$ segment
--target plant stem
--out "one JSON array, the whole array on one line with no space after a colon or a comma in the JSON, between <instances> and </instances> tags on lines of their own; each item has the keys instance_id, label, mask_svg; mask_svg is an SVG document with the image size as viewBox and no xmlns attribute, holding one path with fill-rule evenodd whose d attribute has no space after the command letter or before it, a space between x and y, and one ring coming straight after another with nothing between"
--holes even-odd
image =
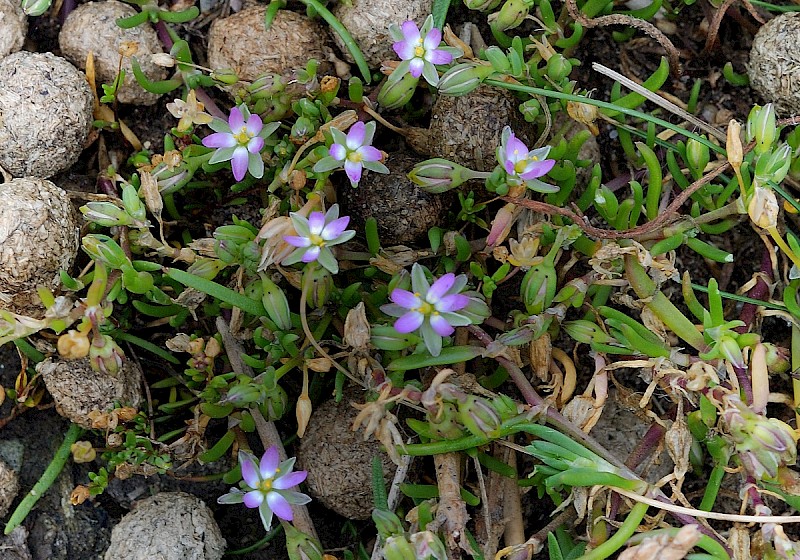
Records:
<instances>
[{"instance_id":1,"label":"plant stem","mask_svg":"<svg viewBox=\"0 0 800 560\"><path fill-rule=\"evenodd\" d=\"M643 503L637 503L632 509L616 533L609 539L591 551L582 556L580 560L603 560L621 548L630 537L634 534L645 514L649 506Z\"/></svg>"},{"instance_id":2,"label":"plant stem","mask_svg":"<svg viewBox=\"0 0 800 560\"><path fill-rule=\"evenodd\" d=\"M4 530L5 535L10 534L15 528L21 524L38 501L55 481L63 469L71 453L71 447L77 440L84 430L79 425L71 423L62 443L41 477L19 504L9 519Z\"/></svg>"}]
</instances>

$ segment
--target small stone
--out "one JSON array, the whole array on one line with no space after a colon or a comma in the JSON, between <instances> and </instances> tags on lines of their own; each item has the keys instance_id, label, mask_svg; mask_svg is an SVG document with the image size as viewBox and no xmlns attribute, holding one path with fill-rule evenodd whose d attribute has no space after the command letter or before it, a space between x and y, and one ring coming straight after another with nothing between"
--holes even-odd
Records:
<instances>
[{"instance_id":1,"label":"small stone","mask_svg":"<svg viewBox=\"0 0 800 560\"><path fill-rule=\"evenodd\" d=\"M211 511L202 500L190 494L181 492L164 492L136 503L134 510L124 516L112 532L111 543L105 555L105 560L219 560L225 552L226 543Z\"/></svg>"},{"instance_id":2,"label":"small stone","mask_svg":"<svg viewBox=\"0 0 800 560\"><path fill-rule=\"evenodd\" d=\"M17 473L9 464L0 459L0 518L5 517L9 510L11 505L19 490L19 478Z\"/></svg>"},{"instance_id":3,"label":"small stone","mask_svg":"<svg viewBox=\"0 0 800 560\"><path fill-rule=\"evenodd\" d=\"M4 57L11 53L21 49L27 32L28 25L27 20L27 16L23 13L20 2L15 0L0 0L0 58Z\"/></svg>"},{"instance_id":4,"label":"small stone","mask_svg":"<svg viewBox=\"0 0 800 560\"><path fill-rule=\"evenodd\" d=\"M142 371L133 360L126 359L121 369L116 376L96 372L92 369L88 358L73 361L55 360L49 358L36 366L37 372L41 374L48 390L53 397L58 413L85 428L92 428L92 422L88 414L93 411L108 412L117 405L137 407L142 400Z\"/></svg>"},{"instance_id":5,"label":"small stone","mask_svg":"<svg viewBox=\"0 0 800 560\"><path fill-rule=\"evenodd\" d=\"M59 35L59 45L64 56L80 68L85 70L88 53L93 52L96 75L99 82L109 84L117 77L120 59L120 50L124 43L136 44L136 57L145 76L152 81L162 80L167 77L167 70L155 65L151 60L151 55L163 52L158 36L148 22L129 29L123 29L116 24L117 19L134 15L138 12L131 6L115 0L109 0L102 2L91 2L78 6L66 19ZM142 105L153 105L161 96L148 92L139 86L133 73L130 56L125 56L122 61L122 69L126 72L122 87L118 91L117 96L118 102Z\"/></svg>"},{"instance_id":6,"label":"small stone","mask_svg":"<svg viewBox=\"0 0 800 560\"><path fill-rule=\"evenodd\" d=\"M79 224L71 203L65 191L49 181L31 178L19 178L0 185L0 199L3 203L0 207L0 309L39 318L45 315L35 288L42 286L55 290L60 284L59 270L70 270L79 246Z\"/></svg>"},{"instance_id":7,"label":"small stone","mask_svg":"<svg viewBox=\"0 0 800 560\"><path fill-rule=\"evenodd\" d=\"M85 76L66 60L49 53L35 53L20 50L0 60L0 158L0 165L17 177L29 176L47 178L70 168L78 159L82 151L93 120L93 96Z\"/></svg>"},{"instance_id":8,"label":"small stone","mask_svg":"<svg viewBox=\"0 0 800 560\"><path fill-rule=\"evenodd\" d=\"M751 87L767 101L774 104L777 113L786 117L800 113L800 49L796 48L800 41L800 13L793 12L779 15L762 26L753 40L748 67L748 72Z\"/></svg>"},{"instance_id":9,"label":"small stone","mask_svg":"<svg viewBox=\"0 0 800 560\"><path fill-rule=\"evenodd\" d=\"M262 74L271 73L288 76L297 68L304 68L311 57L320 63L320 73L325 74L332 68L327 62L330 50L327 32L319 24L300 14L286 10L279 10L269 30L264 31L265 5L258 5L246 9L229 17L215 20L208 33L208 55L209 65L216 70L229 68L234 70L242 81L253 81Z\"/></svg>"},{"instance_id":10,"label":"small stone","mask_svg":"<svg viewBox=\"0 0 800 560\"><path fill-rule=\"evenodd\" d=\"M413 20L420 28L432 8L432 0L415 0L399 2L384 0L353 0L336 2L331 11L350 33L362 52L370 68L379 68L383 61L399 60L392 47L394 41L389 34L388 29L391 24L399 25L408 20ZM338 35L334 33L334 40L346 59L352 63L354 61L344 43Z\"/></svg>"},{"instance_id":11,"label":"small stone","mask_svg":"<svg viewBox=\"0 0 800 560\"><path fill-rule=\"evenodd\" d=\"M347 391L339 405L330 399L313 411L307 431L297 452L297 461L300 468L308 471L306 483L310 495L328 508L350 519L369 519L373 508L372 475L372 460L377 457L383 466L385 485L391 482L395 467L377 441L373 439L364 440L361 432L353 432L351 428L358 412L350 403L358 398L356 391Z\"/></svg>"},{"instance_id":12,"label":"small stone","mask_svg":"<svg viewBox=\"0 0 800 560\"><path fill-rule=\"evenodd\" d=\"M392 153L385 163L391 173L384 174L368 171L364 173L358 187L352 188L349 184L339 189L338 196L343 209L342 214L350 215L358 230L362 230L366 219L373 216L376 220L381 243L385 246L410 243L425 237L431 227L441 225L446 213L445 201L450 198L445 195L427 193L409 180L407 174L420 159L404 152L397 151Z\"/></svg>"}]
</instances>

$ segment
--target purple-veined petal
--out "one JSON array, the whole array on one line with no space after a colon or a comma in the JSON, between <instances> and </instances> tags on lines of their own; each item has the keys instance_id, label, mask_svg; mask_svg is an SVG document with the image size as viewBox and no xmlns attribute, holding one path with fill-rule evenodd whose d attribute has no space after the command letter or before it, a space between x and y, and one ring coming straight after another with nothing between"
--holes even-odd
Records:
<instances>
[{"instance_id":1,"label":"purple-veined petal","mask_svg":"<svg viewBox=\"0 0 800 560\"><path fill-rule=\"evenodd\" d=\"M259 513L263 526L266 531L270 530L273 517L273 513L267 501L263 501L259 508Z\"/></svg>"},{"instance_id":2,"label":"purple-veined petal","mask_svg":"<svg viewBox=\"0 0 800 560\"><path fill-rule=\"evenodd\" d=\"M448 291L452 286L455 280L455 275L452 273L448 273L439 278L433 283L425 296L426 301L433 304L437 303Z\"/></svg>"},{"instance_id":3,"label":"purple-veined petal","mask_svg":"<svg viewBox=\"0 0 800 560\"><path fill-rule=\"evenodd\" d=\"M401 306L406 310L418 307L422 302L420 298L413 293L403 289L395 288L390 295L390 300L394 303Z\"/></svg>"},{"instance_id":4,"label":"purple-veined petal","mask_svg":"<svg viewBox=\"0 0 800 560\"><path fill-rule=\"evenodd\" d=\"M259 154L251 154L248 158L248 171L254 178L259 179L263 177L264 169L264 163Z\"/></svg>"},{"instance_id":5,"label":"purple-veined petal","mask_svg":"<svg viewBox=\"0 0 800 560\"><path fill-rule=\"evenodd\" d=\"M430 317L431 326L435 333L441 336L447 336L451 335L455 331L454 327L449 324L445 318L438 314L435 314Z\"/></svg>"},{"instance_id":6,"label":"purple-veined petal","mask_svg":"<svg viewBox=\"0 0 800 560\"><path fill-rule=\"evenodd\" d=\"M290 521L293 519L293 514L291 506L285 498L277 492L270 492L267 496L267 503L276 516L283 520Z\"/></svg>"},{"instance_id":7,"label":"purple-veined petal","mask_svg":"<svg viewBox=\"0 0 800 560\"><path fill-rule=\"evenodd\" d=\"M402 60L409 60L413 58L415 49L415 44L408 40L404 40L393 43L393 49L398 56Z\"/></svg>"},{"instance_id":8,"label":"purple-veined petal","mask_svg":"<svg viewBox=\"0 0 800 560\"><path fill-rule=\"evenodd\" d=\"M295 247L308 247L312 244L308 238L299 236L284 236L283 238L285 242Z\"/></svg>"},{"instance_id":9,"label":"purple-veined petal","mask_svg":"<svg viewBox=\"0 0 800 560\"><path fill-rule=\"evenodd\" d=\"M376 148L372 146L363 146L356 151L361 156L362 160L368 162L381 160L383 156L382 152Z\"/></svg>"},{"instance_id":10,"label":"purple-veined petal","mask_svg":"<svg viewBox=\"0 0 800 560\"><path fill-rule=\"evenodd\" d=\"M452 294L445 296L435 304L436 311L445 312L457 311L465 307L469 304L469 298L462 294Z\"/></svg>"},{"instance_id":11,"label":"purple-veined petal","mask_svg":"<svg viewBox=\"0 0 800 560\"><path fill-rule=\"evenodd\" d=\"M416 44L420 38L420 32L415 22L411 20L407 20L401 24L401 29L404 39L410 43Z\"/></svg>"},{"instance_id":12,"label":"purple-veined petal","mask_svg":"<svg viewBox=\"0 0 800 560\"><path fill-rule=\"evenodd\" d=\"M541 177L549 172L554 166L556 162L553 158L548 160L538 161L532 161L527 164L525 171L518 176L523 180L527 180Z\"/></svg>"},{"instance_id":13,"label":"purple-veined petal","mask_svg":"<svg viewBox=\"0 0 800 560\"><path fill-rule=\"evenodd\" d=\"M264 493L260 490L255 490L248 492L244 495L243 500L244 505L249 508L256 508L260 506L264 500Z\"/></svg>"},{"instance_id":14,"label":"purple-veined petal","mask_svg":"<svg viewBox=\"0 0 800 560\"><path fill-rule=\"evenodd\" d=\"M358 121L352 125L348 132L346 144L347 148L352 151L356 150L363 145L365 134L365 123L362 121Z\"/></svg>"},{"instance_id":15,"label":"purple-veined petal","mask_svg":"<svg viewBox=\"0 0 800 560\"><path fill-rule=\"evenodd\" d=\"M249 453L240 451L238 458L241 468L242 477L246 484L251 488L255 488L260 484L261 480L259 476L259 467L254 456Z\"/></svg>"},{"instance_id":16,"label":"purple-veined petal","mask_svg":"<svg viewBox=\"0 0 800 560\"><path fill-rule=\"evenodd\" d=\"M341 162L345 160L347 155L347 150L345 146L341 144L335 143L330 146L329 151L329 155L336 160Z\"/></svg>"},{"instance_id":17,"label":"purple-veined petal","mask_svg":"<svg viewBox=\"0 0 800 560\"><path fill-rule=\"evenodd\" d=\"M276 479L273 483L273 488L280 490L286 490L303 482L307 476L307 471L301 471L292 472Z\"/></svg>"},{"instance_id":18,"label":"purple-veined petal","mask_svg":"<svg viewBox=\"0 0 800 560\"><path fill-rule=\"evenodd\" d=\"M259 469L262 479L270 478L274 476L280 462L280 456L277 447L273 445L268 448L263 455L260 462Z\"/></svg>"},{"instance_id":19,"label":"purple-veined petal","mask_svg":"<svg viewBox=\"0 0 800 560\"><path fill-rule=\"evenodd\" d=\"M357 184L360 180L362 174L363 166L360 162L354 162L348 159L344 162L344 169L348 177L352 184Z\"/></svg>"},{"instance_id":20,"label":"purple-veined petal","mask_svg":"<svg viewBox=\"0 0 800 560\"><path fill-rule=\"evenodd\" d=\"M318 257L320 253L321 248L315 245L308 248L304 254L302 258L302 262L307 263L315 261Z\"/></svg>"},{"instance_id":21,"label":"purple-veined petal","mask_svg":"<svg viewBox=\"0 0 800 560\"><path fill-rule=\"evenodd\" d=\"M259 115L253 113L248 120L245 127L248 134L254 136L258 135L261 131L263 127L263 123Z\"/></svg>"},{"instance_id":22,"label":"purple-veined petal","mask_svg":"<svg viewBox=\"0 0 800 560\"><path fill-rule=\"evenodd\" d=\"M326 225L323 229L320 235L325 241L330 241L335 239L341 235L347 227L350 220L350 216L345 216L334 220Z\"/></svg>"},{"instance_id":23,"label":"purple-veined petal","mask_svg":"<svg viewBox=\"0 0 800 560\"><path fill-rule=\"evenodd\" d=\"M245 177L248 167L249 153L245 147L241 146L236 148L231 159L231 165L234 177L236 181L240 181Z\"/></svg>"},{"instance_id":24,"label":"purple-veined petal","mask_svg":"<svg viewBox=\"0 0 800 560\"><path fill-rule=\"evenodd\" d=\"M453 55L445 50L439 49L434 49L426 53L426 59L430 62L435 65L440 65L449 64L453 59Z\"/></svg>"},{"instance_id":25,"label":"purple-veined petal","mask_svg":"<svg viewBox=\"0 0 800 560\"><path fill-rule=\"evenodd\" d=\"M237 146L237 142L232 134L224 132L215 132L203 138L202 143L205 147L214 148L228 148Z\"/></svg>"},{"instance_id":26,"label":"purple-veined petal","mask_svg":"<svg viewBox=\"0 0 800 560\"><path fill-rule=\"evenodd\" d=\"M400 333L409 333L418 329L423 323L424 319L424 315L416 311L409 311L397 320L394 324L394 328Z\"/></svg>"},{"instance_id":27,"label":"purple-veined petal","mask_svg":"<svg viewBox=\"0 0 800 560\"><path fill-rule=\"evenodd\" d=\"M409 66L409 72L413 77L418 78L421 76L424 68L424 60L421 58L414 57L416 58L411 59Z\"/></svg>"},{"instance_id":28,"label":"purple-veined petal","mask_svg":"<svg viewBox=\"0 0 800 560\"><path fill-rule=\"evenodd\" d=\"M322 231L325 225L324 213L316 211L311 213L308 219L308 225L310 234L315 235L319 235Z\"/></svg>"},{"instance_id":29,"label":"purple-veined petal","mask_svg":"<svg viewBox=\"0 0 800 560\"><path fill-rule=\"evenodd\" d=\"M426 51L432 51L436 49L439 45L441 43L442 35L441 31L437 28L432 28L426 35L423 41L423 46Z\"/></svg>"},{"instance_id":30,"label":"purple-veined petal","mask_svg":"<svg viewBox=\"0 0 800 560\"><path fill-rule=\"evenodd\" d=\"M250 153L255 154L260 153L263 148L264 144L264 139L258 136L255 136L249 140L247 144L247 149Z\"/></svg>"},{"instance_id":31,"label":"purple-veined petal","mask_svg":"<svg viewBox=\"0 0 800 560\"><path fill-rule=\"evenodd\" d=\"M238 132L245 124L244 117L241 111L238 107L233 107L231 110L228 121L228 123L232 131Z\"/></svg>"},{"instance_id":32,"label":"purple-veined petal","mask_svg":"<svg viewBox=\"0 0 800 560\"><path fill-rule=\"evenodd\" d=\"M430 354L435 357L441 353L442 345L442 337L435 332L428 321L421 326L420 333L422 335L423 341Z\"/></svg>"}]
</instances>

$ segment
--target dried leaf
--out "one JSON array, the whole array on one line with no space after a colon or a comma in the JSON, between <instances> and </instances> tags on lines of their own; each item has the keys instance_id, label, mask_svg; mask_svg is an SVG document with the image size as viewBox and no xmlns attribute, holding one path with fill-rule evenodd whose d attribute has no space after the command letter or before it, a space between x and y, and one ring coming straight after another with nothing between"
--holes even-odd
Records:
<instances>
[{"instance_id":1,"label":"dried leaf","mask_svg":"<svg viewBox=\"0 0 800 560\"><path fill-rule=\"evenodd\" d=\"M641 544L629 548L620 554L619 560L682 560L699 540L701 535L697 525L684 525L674 536L664 535L644 539Z\"/></svg>"}]
</instances>

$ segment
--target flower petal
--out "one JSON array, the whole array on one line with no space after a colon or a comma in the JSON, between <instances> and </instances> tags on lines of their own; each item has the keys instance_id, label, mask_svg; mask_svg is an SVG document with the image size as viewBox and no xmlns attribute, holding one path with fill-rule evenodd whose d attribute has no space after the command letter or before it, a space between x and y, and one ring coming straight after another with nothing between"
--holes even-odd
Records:
<instances>
[{"instance_id":1,"label":"flower petal","mask_svg":"<svg viewBox=\"0 0 800 560\"><path fill-rule=\"evenodd\" d=\"M295 212L291 212L290 216L295 232L304 237L309 237L311 233L308 220L305 216Z\"/></svg>"},{"instance_id":2,"label":"flower petal","mask_svg":"<svg viewBox=\"0 0 800 560\"><path fill-rule=\"evenodd\" d=\"M411 20L407 20L401 24L401 29L403 36L405 40L412 44L417 42L420 38L420 32L415 22Z\"/></svg>"},{"instance_id":3,"label":"flower petal","mask_svg":"<svg viewBox=\"0 0 800 560\"><path fill-rule=\"evenodd\" d=\"M352 185L356 186L359 182L362 174L363 166L360 162L354 162L347 159L344 164L344 169Z\"/></svg>"},{"instance_id":4,"label":"flower petal","mask_svg":"<svg viewBox=\"0 0 800 560\"><path fill-rule=\"evenodd\" d=\"M209 164L214 164L223 162L231 160L236 149L236 147L230 147L228 148L217 148L215 152L211 156L209 160Z\"/></svg>"},{"instance_id":5,"label":"flower petal","mask_svg":"<svg viewBox=\"0 0 800 560\"><path fill-rule=\"evenodd\" d=\"M290 504L301 505L308 504L312 499L307 495L303 493L294 491L286 490L282 490L277 492L284 497Z\"/></svg>"},{"instance_id":6,"label":"flower petal","mask_svg":"<svg viewBox=\"0 0 800 560\"><path fill-rule=\"evenodd\" d=\"M256 154L260 153L264 146L264 139L258 136L255 136L248 141L247 146L247 150L252 154Z\"/></svg>"},{"instance_id":7,"label":"flower petal","mask_svg":"<svg viewBox=\"0 0 800 560\"><path fill-rule=\"evenodd\" d=\"M203 138L202 143L205 147L214 148L227 148L234 147L238 144L232 134L224 132L215 132Z\"/></svg>"},{"instance_id":8,"label":"flower petal","mask_svg":"<svg viewBox=\"0 0 800 560\"><path fill-rule=\"evenodd\" d=\"M430 317L430 323L432 328L435 333L442 337L451 335L454 331L454 327L450 325L444 317L438 314L435 314Z\"/></svg>"},{"instance_id":9,"label":"flower petal","mask_svg":"<svg viewBox=\"0 0 800 560\"><path fill-rule=\"evenodd\" d=\"M435 49L426 53L426 59L430 62L435 65L442 65L451 63L453 60L453 55L450 53L441 49Z\"/></svg>"},{"instance_id":10,"label":"flower petal","mask_svg":"<svg viewBox=\"0 0 800 560\"><path fill-rule=\"evenodd\" d=\"M413 263L411 274L412 288L415 293L426 294L430 288L430 284L429 284L425 274L425 269L417 263Z\"/></svg>"},{"instance_id":11,"label":"flower petal","mask_svg":"<svg viewBox=\"0 0 800 560\"><path fill-rule=\"evenodd\" d=\"M437 48L441 42L442 36L441 31L437 28L432 28L426 35L423 41L423 46L426 51L431 51Z\"/></svg>"},{"instance_id":12,"label":"flower petal","mask_svg":"<svg viewBox=\"0 0 800 560\"><path fill-rule=\"evenodd\" d=\"M255 488L260 484L261 480L259 476L259 466L254 456L248 452L240 451L238 457L241 468L242 477L245 483L251 488Z\"/></svg>"},{"instance_id":13,"label":"flower petal","mask_svg":"<svg viewBox=\"0 0 800 560\"><path fill-rule=\"evenodd\" d=\"M362 121L358 121L352 125L348 132L346 144L347 148L353 151L358 149L363 145L365 136L365 123Z\"/></svg>"},{"instance_id":14,"label":"flower petal","mask_svg":"<svg viewBox=\"0 0 800 560\"><path fill-rule=\"evenodd\" d=\"M319 235L322 231L325 225L324 213L316 211L311 213L307 221L310 235Z\"/></svg>"},{"instance_id":15,"label":"flower petal","mask_svg":"<svg viewBox=\"0 0 800 560\"><path fill-rule=\"evenodd\" d=\"M264 163L260 155L256 153L257 154L251 154L248 158L248 171L254 178L259 179L263 177L264 171Z\"/></svg>"},{"instance_id":16,"label":"flower petal","mask_svg":"<svg viewBox=\"0 0 800 560\"><path fill-rule=\"evenodd\" d=\"M412 292L402 289L396 288L391 292L390 297L391 301L407 310L417 307L422 303L419 297Z\"/></svg>"},{"instance_id":17,"label":"flower petal","mask_svg":"<svg viewBox=\"0 0 800 560\"><path fill-rule=\"evenodd\" d=\"M260 490L255 490L248 492L244 495L243 500L244 505L249 508L255 508L260 506L264 500L264 493Z\"/></svg>"},{"instance_id":18,"label":"flower petal","mask_svg":"<svg viewBox=\"0 0 800 560\"><path fill-rule=\"evenodd\" d=\"M392 303L393 304L385 304L380 307L381 311L386 314L392 317L400 317L405 314L408 310L408 308Z\"/></svg>"},{"instance_id":19,"label":"flower petal","mask_svg":"<svg viewBox=\"0 0 800 560\"><path fill-rule=\"evenodd\" d=\"M265 452L262 457L259 465L259 469L262 479L272 478L275 474L280 462L280 456L276 445L271 445Z\"/></svg>"},{"instance_id":20,"label":"flower petal","mask_svg":"<svg viewBox=\"0 0 800 560\"><path fill-rule=\"evenodd\" d=\"M310 246L305 252L302 257L301 262L307 263L315 261L319 256L321 248L318 246Z\"/></svg>"},{"instance_id":21,"label":"flower petal","mask_svg":"<svg viewBox=\"0 0 800 560\"><path fill-rule=\"evenodd\" d=\"M433 283L425 296L426 301L433 304L437 303L448 291L452 286L455 280L455 275L452 273L448 273L439 278Z\"/></svg>"},{"instance_id":22,"label":"flower petal","mask_svg":"<svg viewBox=\"0 0 800 560\"><path fill-rule=\"evenodd\" d=\"M276 516L283 520L292 521L293 517L293 514L291 506L287 500L282 495L277 492L269 492L267 496L267 503Z\"/></svg>"},{"instance_id":23,"label":"flower petal","mask_svg":"<svg viewBox=\"0 0 800 560\"><path fill-rule=\"evenodd\" d=\"M309 239L305 237L295 236L284 236L283 239L289 244L295 247L308 247L312 244Z\"/></svg>"},{"instance_id":24,"label":"flower petal","mask_svg":"<svg viewBox=\"0 0 800 560\"><path fill-rule=\"evenodd\" d=\"M333 158L339 162L344 161L347 155L347 150L345 146L341 144L335 143L330 146L329 151L329 155Z\"/></svg>"},{"instance_id":25,"label":"flower petal","mask_svg":"<svg viewBox=\"0 0 800 560\"><path fill-rule=\"evenodd\" d=\"M263 127L263 123L259 115L255 114L252 114L247 121L245 128L249 135L255 136L259 134Z\"/></svg>"},{"instance_id":26,"label":"flower petal","mask_svg":"<svg viewBox=\"0 0 800 560\"><path fill-rule=\"evenodd\" d=\"M232 131L238 132L245 124L244 117L241 110L237 107L233 107L231 110L228 121L228 125L229 125Z\"/></svg>"},{"instance_id":27,"label":"flower petal","mask_svg":"<svg viewBox=\"0 0 800 560\"><path fill-rule=\"evenodd\" d=\"M452 326L456 327L461 326L467 326L473 324L473 321L468 317L459 313L443 312L440 315Z\"/></svg>"},{"instance_id":28,"label":"flower petal","mask_svg":"<svg viewBox=\"0 0 800 560\"><path fill-rule=\"evenodd\" d=\"M409 66L409 72L413 77L418 78L422 75L424 67L424 61L422 58L418 58L414 57L416 58L411 59Z\"/></svg>"},{"instance_id":29,"label":"flower petal","mask_svg":"<svg viewBox=\"0 0 800 560\"><path fill-rule=\"evenodd\" d=\"M540 177L547 174L554 166L556 162L553 158L548 160L538 161L530 161L525 170L519 177L524 180L528 180Z\"/></svg>"},{"instance_id":30,"label":"flower petal","mask_svg":"<svg viewBox=\"0 0 800 560\"><path fill-rule=\"evenodd\" d=\"M231 165L234 177L237 181L241 181L245 176L247 171L249 158L249 153L245 147L241 146L236 148L231 159Z\"/></svg>"},{"instance_id":31,"label":"flower petal","mask_svg":"<svg viewBox=\"0 0 800 560\"><path fill-rule=\"evenodd\" d=\"M306 248L299 248L295 250L285 258L283 259L282 264L285 266L287 266L300 262L304 255L307 250Z\"/></svg>"},{"instance_id":32,"label":"flower petal","mask_svg":"<svg viewBox=\"0 0 800 560\"><path fill-rule=\"evenodd\" d=\"M335 239L341 235L348 226L350 219L349 215L333 220L333 221L325 225L320 235L325 241L330 241Z\"/></svg>"},{"instance_id":33,"label":"flower petal","mask_svg":"<svg viewBox=\"0 0 800 560\"><path fill-rule=\"evenodd\" d=\"M469 298L462 294L452 294L444 297L435 305L437 311L446 312L457 311L467 306L469 302Z\"/></svg>"},{"instance_id":34,"label":"flower petal","mask_svg":"<svg viewBox=\"0 0 800 560\"><path fill-rule=\"evenodd\" d=\"M394 51L401 60L409 60L414 57L414 50L415 48L413 43L407 40L404 40L393 43L392 47Z\"/></svg>"},{"instance_id":35,"label":"flower petal","mask_svg":"<svg viewBox=\"0 0 800 560\"><path fill-rule=\"evenodd\" d=\"M235 504L239 504L243 503L244 493L237 488L231 488L230 492L229 492L218 497L217 502L219 504L224 504L228 505Z\"/></svg>"},{"instance_id":36,"label":"flower petal","mask_svg":"<svg viewBox=\"0 0 800 560\"><path fill-rule=\"evenodd\" d=\"M367 162L380 161L383 157L383 153L378 149L372 146L363 146L356 151L361 157L362 161Z\"/></svg>"},{"instance_id":37,"label":"flower petal","mask_svg":"<svg viewBox=\"0 0 800 560\"><path fill-rule=\"evenodd\" d=\"M316 173L322 173L335 170L342 167L341 161L339 159L329 156L321 159L314 165L313 170Z\"/></svg>"},{"instance_id":38,"label":"flower petal","mask_svg":"<svg viewBox=\"0 0 800 560\"><path fill-rule=\"evenodd\" d=\"M280 490L285 490L298 485L306 479L307 475L307 471L300 470L302 471L291 472L276 479L273 483L273 488Z\"/></svg>"},{"instance_id":39,"label":"flower petal","mask_svg":"<svg viewBox=\"0 0 800 560\"><path fill-rule=\"evenodd\" d=\"M403 334L412 332L418 329L423 323L424 319L424 315L416 311L410 311L401 317L394 323L394 329Z\"/></svg>"}]
</instances>

